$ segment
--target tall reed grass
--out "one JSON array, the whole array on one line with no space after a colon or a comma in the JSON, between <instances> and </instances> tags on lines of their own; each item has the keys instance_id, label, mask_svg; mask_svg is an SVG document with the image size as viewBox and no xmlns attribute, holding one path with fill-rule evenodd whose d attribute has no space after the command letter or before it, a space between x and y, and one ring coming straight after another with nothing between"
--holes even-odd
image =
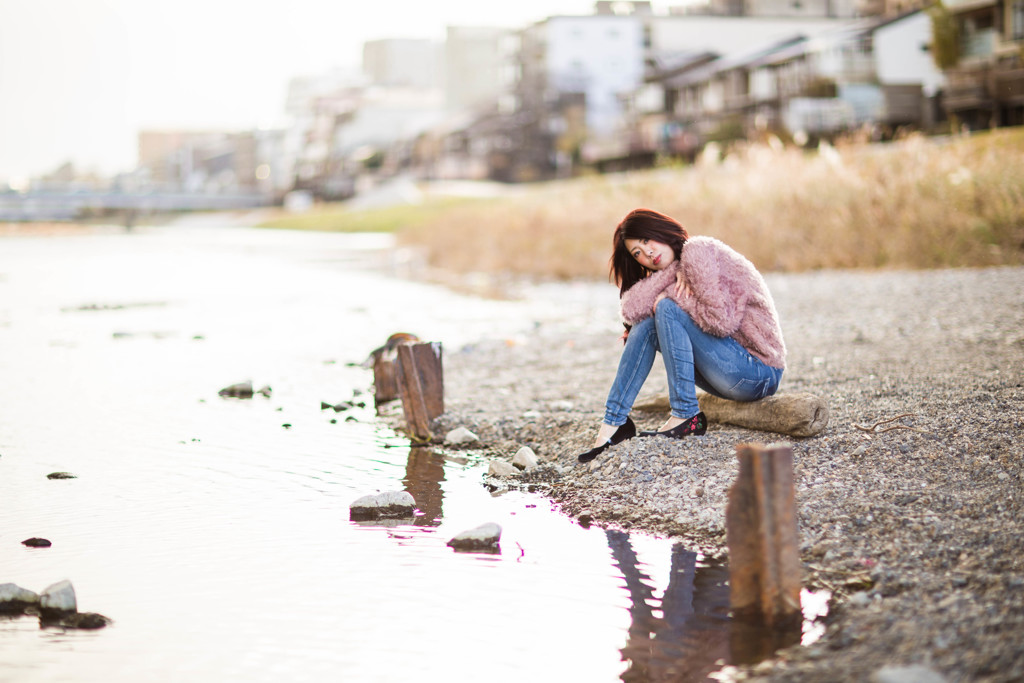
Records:
<instances>
[{"instance_id":1,"label":"tall reed grass","mask_svg":"<svg viewBox=\"0 0 1024 683\"><path fill-rule=\"evenodd\" d=\"M753 144L732 150L722 161L703 161L697 165L544 183L510 198L449 205L397 230L399 243L421 249L431 266L454 272L482 272L550 279L606 278L613 228L630 209L644 206L674 216L692 233L716 236L748 257L762 271L795 271L826 268L922 268L1024 264L1024 129L1001 129L987 133L938 139L915 136L885 145L842 144L809 152L779 144Z\"/></svg>"}]
</instances>

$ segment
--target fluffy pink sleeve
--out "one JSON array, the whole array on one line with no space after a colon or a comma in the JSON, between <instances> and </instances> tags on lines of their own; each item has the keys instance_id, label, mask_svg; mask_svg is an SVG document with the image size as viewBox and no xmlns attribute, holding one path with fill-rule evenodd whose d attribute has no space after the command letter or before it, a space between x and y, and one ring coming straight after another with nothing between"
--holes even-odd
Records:
<instances>
[{"instance_id":1,"label":"fluffy pink sleeve","mask_svg":"<svg viewBox=\"0 0 1024 683\"><path fill-rule=\"evenodd\" d=\"M688 241L683 250L682 271L693 295L678 302L705 331L720 337L730 336L738 330L743 319L751 290L752 278L756 276L756 272L748 260L723 243L715 239L701 236Z\"/></svg>"},{"instance_id":2,"label":"fluffy pink sleeve","mask_svg":"<svg viewBox=\"0 0 1024 683\"><path fill-rule=\"evenodd\" d=\"M653 315L655 302L659 294L674 286L677 269L676 263L663 270L655 272L636 283L623 294L620 301L622 318L627 323L631 325Z\"/></svg>"}]
</instances>

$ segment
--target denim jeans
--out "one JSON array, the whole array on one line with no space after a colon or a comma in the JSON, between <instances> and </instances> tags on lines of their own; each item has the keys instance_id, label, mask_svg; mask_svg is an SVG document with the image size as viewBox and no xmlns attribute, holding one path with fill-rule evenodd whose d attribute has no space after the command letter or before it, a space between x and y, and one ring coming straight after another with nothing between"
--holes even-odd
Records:
<instances>
[{"instance_id":1,"label":"denim jeans","mask_svg":"<svg viewBox=\"0 0 1024 683\"><path fill-rule=\"evenodd\" d=\"M717 337L705 332L673 301L666 298L657 303L654 316L639 322L630 330L606 404L604 423L612 425L623 424L653 365L656 352L661 352L668 377L669 399L672 415L683 419L691 417L700 411L696 393L696 386L715 396L737 401L754 401L776 393L783 371L767 365L751 354L731 337Z\"/></svg>"}]
</instances>

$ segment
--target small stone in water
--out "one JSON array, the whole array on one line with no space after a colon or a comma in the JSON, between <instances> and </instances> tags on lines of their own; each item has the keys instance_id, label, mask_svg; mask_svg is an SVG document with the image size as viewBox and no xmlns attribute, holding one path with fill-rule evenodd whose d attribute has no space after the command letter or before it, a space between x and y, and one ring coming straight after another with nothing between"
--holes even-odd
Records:
<instances>
[{"instance_id":1,"label":"small stone in water","mask_svg":"<svg viewBox=\"0 0 1024 683\"><path fill-rule=\"evenodd\" d=\"M22 541L22 544L29 547L51 547L52 543L47 539L35 537Z\"/></svg>"},{"instance_id":2,"label":"small stone in water","mask_svg":"<svg viewBox=\"0 0 1024 683\"><path fill-rule=\"evenodd\" d=\"M39 596L35 593L11 583L0 584L0 613L22 612L26 606L39 603Z\"/></svg>"},{"instance_id":3,"label":"small stone in water","mask_svg":"<svg viewBox=\"0 0 1024 683\"><path fill-rule=\"evenodd\" d=\"M502 530L500 525L490 522L460 533L448 541L447 545L458 550L492 549L498 546Z\"/></svg>"},{"instance_id":4,"label":"small stone in water","mask_svg":"<svg viewBox=\"0 0 1024 683\"><path fill-rule=\"evenodd\" d=\"M103 628L112 622L110 619L100 614L88 612L82 613L75 612L61 615L55 619L51 620L43 620L44 626L58 626L66 628L89 630Z\"/></svg>"},{"instance_id":5,"label":"small stone in water","mask_svg":"<svg viewBox=\"0 0 1024 683\"><path fill-rule=\"evenodd\" d=\"M252 398L254 393L251 380L246 382L237 383L224 388L219 391L218 394L223 397L238 398Z\"/></svg>"},{"instance_id":6,"label":"small stone in water","mask_svg":"<svg viewBox=\"0 0 1024 683\"><path fill-rule=\"evenodd\" d=\"M57 479L73 479L77 476L67 472L54 472L47 475L47 478L52 480Z\"/></svg>"},{"instance_id":7,"label":"small stone in water","mask_svg":"<svg viewBox=\"0 0 1024 683\"><path fill-rule=\"evenodd\" d=\"M406 491L393 491L372 495L363 496L350 504L350 519L361 520L383 518L394 518L409 517L413 515L416 503L412 495Z\"/></svg>"},{"instance_id":8,"label":"small stone in water","mask_svg":"<svg viewBox=\"0 0 1024 683\"><path fill-rule=\"evenodd\" d=\"M40 595L39 604L41 610L52 612L77 612L77 605L75 591L70 581L64 580L47 587Z\"/></svg>"}]
</instances>

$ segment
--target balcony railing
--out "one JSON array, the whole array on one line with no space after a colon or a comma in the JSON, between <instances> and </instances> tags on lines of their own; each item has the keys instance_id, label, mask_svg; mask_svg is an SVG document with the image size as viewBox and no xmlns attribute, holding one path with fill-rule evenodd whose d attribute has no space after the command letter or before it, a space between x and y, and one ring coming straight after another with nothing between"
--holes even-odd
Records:
<instances>
[{"instance_id":1,"label":"balcony railing","mask_svg":"<svg viewBox=\"0 0 1024 683\"><path fill-rule=\"evenodd\" d=\"M1017 104L1024 103L1024 68L999 71L996 71L993 76L993 93L996 99L1002 102L1012 103Z\"/></svg>"}]
</instances>

